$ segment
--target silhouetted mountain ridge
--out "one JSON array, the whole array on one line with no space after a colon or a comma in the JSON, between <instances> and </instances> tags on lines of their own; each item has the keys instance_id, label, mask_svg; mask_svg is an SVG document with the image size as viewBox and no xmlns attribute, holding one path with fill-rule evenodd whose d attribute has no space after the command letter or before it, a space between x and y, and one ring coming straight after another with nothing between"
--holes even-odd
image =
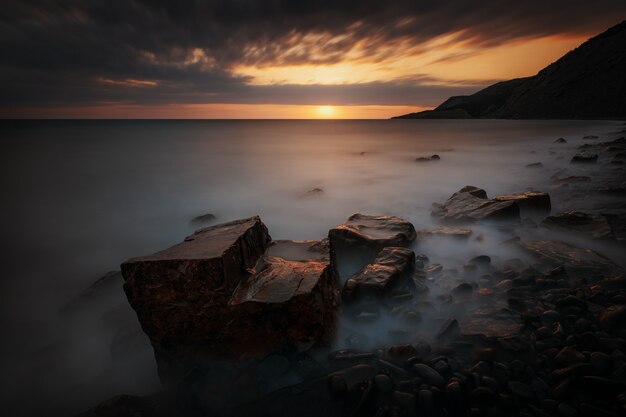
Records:
<instances>
[{"instance_id":1,"label":"silhouetted mountain ridge","mask_svg":"<svg viewBox=\"0 0 626 417\"><path fill-rule=\"evenodd\" d=\"M497 83L469 96L456 96L450 98L433 110L399 116L395 118L458 118L569 119L626 118L626 21L623 22L592 38L531 77L514 79Z\"/></svg>"}]
</instances>

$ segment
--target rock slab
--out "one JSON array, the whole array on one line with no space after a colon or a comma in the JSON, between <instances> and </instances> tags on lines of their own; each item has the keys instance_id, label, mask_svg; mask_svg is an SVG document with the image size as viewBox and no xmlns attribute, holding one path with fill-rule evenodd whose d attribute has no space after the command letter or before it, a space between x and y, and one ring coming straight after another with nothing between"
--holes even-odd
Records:
<instances>
[{"instance_id":1,"label":"rock slab","mask_svg":"<svg viewBox=\"0 0 626 417\"><path fill-rule=\"evenodd\" d=\"M345 302L352 303L362 299L368 296L381 297L387 294L404 283L412 282L410 278L414 268L415 260L415 255L413 251L409 249L400 247L386 247L381 251L373 262L365 266L358 272L350 277L346 282L342 290L342 298Z\"/></svg>"},{"instance_id":2,"label":"rock slab","mask_svg":"<svg viewBox=\"0 0 626 417\"><path fill-rule=\"evenodd\" d=\"M520 210L515 200L511 200L499 201L487 198L487 193L482 189L472 186L466 186L455 193L443 203L434 203L431 214L445 222L456 223L468 223L477 222L483 220L512 220L519 219Z\"/></svg>"},{"instance_id":3,"label":"rock slab","mask_svg":"<svg viewBox=\"0 0 626 417\"><path fill-rule=\"evenodd\" d=\"M313 259L292 260L277 256L264 255L271 243L269 232L258 216L199 229L182 242L152 255L131 259L122 264L126 295L154 349L160 376L163 380L175 380L197 365L214 358L240 359L262 355L282 347L305 348L325 343L334 330L334 313L339 289L335 274L322 245L316 246L311 242L299 245L320 250L310 252Z\"/></svg>"}]
</instances>

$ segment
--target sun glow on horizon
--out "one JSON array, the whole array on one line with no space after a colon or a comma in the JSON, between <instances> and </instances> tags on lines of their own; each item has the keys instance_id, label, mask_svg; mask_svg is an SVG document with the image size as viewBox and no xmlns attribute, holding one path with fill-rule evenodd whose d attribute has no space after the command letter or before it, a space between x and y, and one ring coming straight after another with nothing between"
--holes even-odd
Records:
<instances>
[{"instance_id":1,"label":"sun glow on horizon","mask_svg":"<svg viewBox=\"0 0 626 417\"><path fill-rule=\"evenodd\" d=\"M335 117L336 109L334 106L324 105L326 106L320 106L316 108L316 112L320 117L325 118L332 118L334 115Z\"/></svg>"}]
</instances>

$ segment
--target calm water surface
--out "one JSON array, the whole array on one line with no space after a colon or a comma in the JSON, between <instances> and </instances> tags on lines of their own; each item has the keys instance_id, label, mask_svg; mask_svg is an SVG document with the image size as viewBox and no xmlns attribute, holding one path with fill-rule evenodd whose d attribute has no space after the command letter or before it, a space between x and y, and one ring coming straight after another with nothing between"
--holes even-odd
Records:
<instances>
[{"instance_id":1,"label":"calm water surface","mask_svg":"<svg viewBox=\"0 0 626 417\"><path fill-rule=\"evenodd\" d=\"M126 258L150 253L177 242L193 230L190 218L211 212L221 222L259 214L275 239L318 239L353 213L392 214L406 218L419 227L431 225L430 206L467 184L481 186L491 195L544 187L553 172L568 165L567 155L583 141L582 136L616 130L620 122L600 121L460 121L396 120L392 121L74 121L0 122L2 185L1 248L3 272L0 282L2 322L2 403L17 416L40 412L44 406L50 415L76 412L116 393L148 393L158 388L150 349L146 339L135 339L130 353L118 355L110 348L112 337L124 338L124 329L115 328L117 314L128 317L129 310L121 290L112 291L110 298L69 318L59 313L66 303ZM449 248L433 246L428 254L435 259L450 257ZM415 157L441 155L438 162L416 163ZM543 170L525 168L531 162L543 162ZM569 140L564 146L551 143L560 136ZM307 193L319 187L324 193Z\"/></svg>"}]
</instances>

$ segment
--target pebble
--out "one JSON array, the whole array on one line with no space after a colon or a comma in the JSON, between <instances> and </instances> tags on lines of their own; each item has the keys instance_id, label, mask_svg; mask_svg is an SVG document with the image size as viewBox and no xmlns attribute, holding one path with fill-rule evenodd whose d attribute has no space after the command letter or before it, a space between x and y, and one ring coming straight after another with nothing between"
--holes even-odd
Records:
<instances>
[{"instance_id":1,"label":"pebble","mask_svg":"<svg viewBox=\"0 0 626 417\"><path fill-rule=\"evenodd\" d=\"M421 378L427 383L435 386L442 387L445 383L443 377L434 369L425 364L414 364L413 368L417 375Z\"/></svg>"},{"instance_id":2,"label":"pebble","mask_svg":"<svg viewBox=\"0 0 626 417\"><path fill-rule=\"evenodd\" d=\"M385 394L391 393L394 389L393 382L390 377L384 374L379 374L375 376L374 381L376 387L380 393Z\"/></svg>"},{"instance_id":3,"label":"pebble","mask_svg":"<svg viewBox=\"0 0 626 417\"><path fill-rule=\"evenodd\" d=\"M512 393L519 397L528 399L532 399L534 396L532 389L526 384L518 381L511 381L508 383L508 387Z\"/></svg>"},{"instance_id":4,"label":"pebble","mask_svg":"<svg viewBox=\"0 0 626 417\"><path fill-rule=\"evenodd\" d=\"M490 407L494 405L497 399L496 394L490 389L486 387L478 387L473 389L471 393L471 399L473 404L477 405L482 408Z\"/></svg>"}]
</instances>

